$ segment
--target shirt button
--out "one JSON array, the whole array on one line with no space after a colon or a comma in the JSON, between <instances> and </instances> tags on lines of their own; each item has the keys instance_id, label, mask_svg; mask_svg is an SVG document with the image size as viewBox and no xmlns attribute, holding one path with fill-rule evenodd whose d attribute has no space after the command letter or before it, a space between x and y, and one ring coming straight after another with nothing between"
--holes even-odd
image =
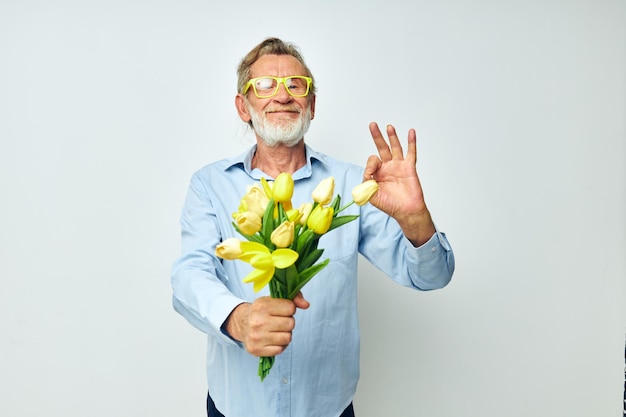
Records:
<instances>
[{"instance_id":1,"label":"shirt button","mask_svg":"<svg viewBox=\"0 0 626 417\"><path fill-rule=\"evenodd\" d=\"M437 249L434 245L431 249L431 252L434 252L432 253L436 252Z\"/></svg>"},{"instance_id":2,"label":"shirt button","mask_svg":"<svg viewBox=\"0 0 626 417\"><path fill-rule=\"evenodd\" d=\"M288 384L289 383L289 379L287 377L283 377L282 379L282 383L284 384Z\"/></svg>"}]
</instances>

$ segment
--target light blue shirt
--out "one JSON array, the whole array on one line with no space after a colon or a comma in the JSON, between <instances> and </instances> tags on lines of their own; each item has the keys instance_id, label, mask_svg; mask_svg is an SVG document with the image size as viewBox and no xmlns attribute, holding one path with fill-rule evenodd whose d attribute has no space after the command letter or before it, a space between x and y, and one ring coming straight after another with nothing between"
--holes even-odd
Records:
<instances>
[{"instance_id":1,"label":"light blue shirt","mask_svg":"<svg viewBox=\"0 0 626 417\"><path fill-rule=\"evenodd\" d=\"M231 223L248 186L256 184L265 173L250 166L255 147L238 157L223 160L207 165L193 175L181 217L182 237L182 254L172 267L173 307L193 325L208 335L207 362L208 389L218 409L227 417L337 417L352 401L359 377L359 327L357 313L357 262L359 253L400 285L422 290L443 288L450 281L454 268L454 255L444 234L437 231L427 243L416 249L403 235L396 221L371 205L349 207L344 213L361 215L358 219L328 233L320 239L319 247L325 249L321 259L330 258L330 263L304 287L303 294L311 305L307 310L298 310L291 345L277 357L268 377L262 383L257 374L258 360L221 330L221 326L234 308L242 302L252 302L257 296L268 295L268 288L254 294L252 284L242 283L242 278L251 271L250 265L241 261L222 260L213 255L217 244L230 237L242 238L235 231ZM293 174L295 185L293 203L295 207L311 200L311 192L320 181L330 176L335 178L335 194L340 194L344 203L351 201L351 189L362 182L363 168L342 162L316 152L306 146L307 164Z\"/></svg>"}]
</instances>

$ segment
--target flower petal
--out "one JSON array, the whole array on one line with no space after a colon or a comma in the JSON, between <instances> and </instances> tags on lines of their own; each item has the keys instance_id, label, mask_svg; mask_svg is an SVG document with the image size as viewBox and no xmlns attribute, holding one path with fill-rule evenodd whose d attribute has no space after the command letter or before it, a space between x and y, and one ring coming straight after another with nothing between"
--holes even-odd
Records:
<instances>
[{"instance_id":1,"label":"flower petal","mask_svg":"<svg viewBox=\"0 0 626 417\"><path fill-rule=\"evenodd\" d=\"M367 203L370 199L378 190L379 186L375 180L368 180L354 187L352 191L352 196L354 201L357 205L361 206Z\"/></svg>"},{"instance_id":2,"label":"flower petal","mask_svg":"<svg viewBox=\"0 0 626 417\"><path fill-rule=\"evenodd\" d=\"M263 191L265 195L268 199L272 199L273 195L272 184L267 181L265 177L261 177L260 181L262 188Z\"/></svg>"},{"instance_id":3,"label":"flower petal","mask_svg":"<svg viewBox=\"0 0 626 417\"><path fill-rule=\"evenodd\" d=\"M321 235L326 233L329 229L333 218L334 211L332 207L325 207L321 205L316 206L309 216L307 222L307 226L317 234Z\"/></svg>"},{"instance_id":4,"label":"flower petal","mask_svg":"<svg viewBox=\"0 0 626 417\"><path fill-rule=\"evenodd\" d=\"M328 177L320 182L312 192L312 199L316 202L323 205L329 204L332 198L334 190L334 177Z\"/></svg>"},{"instance_id":5,"label":"flower petal","mask_svg":"<svg viewBox=\"0 0 626 417\"><path fill-rule=\"evenodd\" d=\"M242 260L242 261L250 263L252 258L253 257L260 253L270 254L269 249L262 244L256 242L242 241L240 244L241 252L242 252L238 259Z\"/></svg>"},{"instance_id":6,"label":"flower petal","mask_svg":"<svg viewBox=\"0 0 626 417\"><path fill-rule=\"evenodd\" d=\"M257 253L250 258L250 264L255 268L261 270L273 270L274 268L273 258L270 254L262 253Z\"/></svg>"},{"instance_id":7,"label":"flower petal","mask_svg":"<svg viewBox=\"0 0 626 417\"><path fill-rule=\"evenodd\" d=\"M216 248L215 253L218 257L229 260L234 260L238 258L242 253L241 247L241 243L238 239L234 238L229 238L220 243Z\"/></svg>"},{"instance_id":8,"label":"flower petal","mask_svg":"<svg viewBox=\"0 0 626 417\"><path fill-rule=\"evenodd\" d=\"M299 222L301 225L305 225L311 212L313 207L313 203L309 202L305 203L302 203L298 210L301 213L301 217L299 218Z\"/></svg>"},{"instance_id":9,"label":"flower petal","mask_svg":"<svg viewBox=\"0 0 626 417\"><path fill-rule=\"evenodd\" d=\"M272 189L273 194L273 198L278 202L284 203L290 201L292 197L294 189L294 181L291 175L283 172L278 175L275 180Z\"/></svg>"},{"instance_id":10,"label":"flower petal","mask_svg":"<svg viewBox=\"0 0 626 417\"><path fill-rule=\"evenodd\" d=\"M262 218L256 213L252 211L247 211L237 215L235 219L237 225L242 232L247 235L253 235L261 229L262 225Z\"/></svg>"},{"instance_id":11,"label":"flower petal","mask_svg":"<svg viewBox=\"0 0 626 417\"><path fill-rule=\"evenodd\" d=\"M279 248L285 248L291 245L293 241L294 237L294 230L295 226L293 222L289 221L285 221L278 226L271 234L270 239L275 246Z\"/></svg>"},{"instance_id":12,"label":"flower petal","mask_svg":"<svg viewBox=\"0 0 626 417\"><path fill-rule=\"evenodd\" d=\"M263 270L255 269L248 274L243 280L244 283L249 283L251 282L255 284L253 288L254 292L258 292L269 283L273 276L274 268L270 270Z\"/></svg>"},{"instance_id":13,"label":"flower petal","mask_svg":"<svg viewBox=\"0 0 626 417\"><path fill-rule=\"evenodd\" d=\"M290 249L276 249L271 255L274 267L282 269L287 268L295 263L299 256L298 253Z\"/></svg>"},{"instance_id":14,"label":"flower petal","mask_svg":"<svg viewBox=\"0 0 626 417\"><path fill-rule=\"evenodd\" d=\"M269 201L268 197L265 194L262 189L256 186L252 186L248 191L244 197L246 207L247 211L252 211L256 213L262 217L265 211L265 209Z\"/></svg>"}]
</instances>

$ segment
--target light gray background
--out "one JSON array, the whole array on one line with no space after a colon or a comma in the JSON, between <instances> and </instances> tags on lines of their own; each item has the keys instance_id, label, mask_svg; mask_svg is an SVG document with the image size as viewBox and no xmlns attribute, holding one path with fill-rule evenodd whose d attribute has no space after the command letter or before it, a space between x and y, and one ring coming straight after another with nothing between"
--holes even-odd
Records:
<instances>
[{"instance_id":1,"label":"light gray background","mask_svg":"<svg viewBox=\"0 0 626 417\"><path fill-rule=\"evenodd\" d=\"M241 56L266 36L279 36L299 45L318 80L317 114L306 140L316 149L361 165L374 150L367 128L369 121L395 124L404 139L410 126L418 131L419 171L435 221L448 235L456 252L457 268L453 283L441 292L419 293L396 286L364 262L361 268L360 307L363 334L362 377L355 403L358 416L499 417L608 417L621 415L626 323L625 217L626 9L625 1L467 1L289 2L172 0L64 1L1 0L0 9L0 391L1 416L204 416L204 337L171 310L169 272L179 250L178 218L191 174L206 163L241 152L252 142L234 110L235 68Z\"/></svg>"}]
</instances>

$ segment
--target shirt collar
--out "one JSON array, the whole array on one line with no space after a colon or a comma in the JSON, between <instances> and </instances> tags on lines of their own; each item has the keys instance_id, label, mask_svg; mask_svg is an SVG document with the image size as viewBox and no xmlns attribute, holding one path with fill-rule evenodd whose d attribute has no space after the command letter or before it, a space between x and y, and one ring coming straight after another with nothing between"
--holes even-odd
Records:
<instances>
[{"instance_id":1,"label":"shirt collar","mask_svg":"<svg viewBox=\"0 0 626 417\"><path fill-rule=\"evenodd\" d=\"M259 181L261 177L267 177L267 175L261 170L257 168L252 169L251 165L253 156L258 146L255 144L245 152L237 156L225 160L226 163L224 169L226 171L233 169L242 169L252 178ZM312 165L317 162L322 163L323 159L320 154L307 145L305 144L306 165L295 172L292 176L294 180L309 178L312 174Z\"/></svg>"}]
</instances>

